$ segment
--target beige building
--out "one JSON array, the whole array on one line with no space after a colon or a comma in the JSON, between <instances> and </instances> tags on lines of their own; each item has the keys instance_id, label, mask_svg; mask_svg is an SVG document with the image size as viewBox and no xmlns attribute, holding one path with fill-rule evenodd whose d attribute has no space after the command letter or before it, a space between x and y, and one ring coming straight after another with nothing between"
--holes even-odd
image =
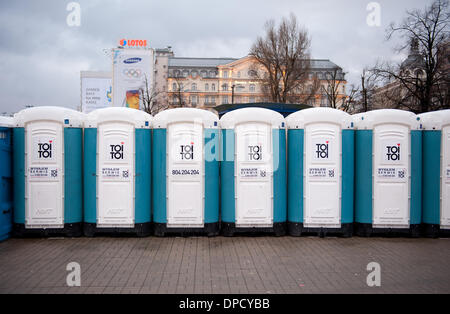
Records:
<instances>
[{"instance_id":1,"label":"beige building","mask_svg":"<svg viewBox=\"0 0 450 314\"><path fill-rule=\"evenodd\" d=\"M154 89L157 95L155 98L157 102L166 102L172 107L185 106L209 109L221 104L268 102L272 100L264 93L261 82L255 78L252 72L255 67L254 57L248 56L239 59L231 58L183 58L175 57L169 46L168 48L155 50L155 84ZM308 97L307 104L314 106L329 106L329 101L325 91L328 87L330 81L326 79L330 72L337 68L337 79L339 83L338 98L341 102L346 98L345 89L346 82L344 73L340 67L328 60L311 60L311 67L309 77L309 81L296 91L300 100L302 95L313 92L312 97ZM313 87L313 81L318 82L319 86Z\"/></svg>"}]
</instances>

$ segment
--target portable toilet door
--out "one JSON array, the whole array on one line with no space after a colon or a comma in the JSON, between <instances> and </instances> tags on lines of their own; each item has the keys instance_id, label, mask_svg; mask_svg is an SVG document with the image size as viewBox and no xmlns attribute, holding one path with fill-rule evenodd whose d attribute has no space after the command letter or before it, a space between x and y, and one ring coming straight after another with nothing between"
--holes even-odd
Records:
<instances>
[{"instance_id":1,"label":"portable toilet door","mask_svg":"<svg viewBox=\"0 0 450 314\"><path fill-rule=\"evenodd\" d=\"M123 107L110 107L93 111L87 115L85 123L84 158L84 235L89 236L100 234L118 235L122 233L133 234L139 236L148 236L151 232L151 130L152 116L140 110Z\"/></svg>"},{"instance_id":2,"label":"portable toilet door","mask_svg":"<svg viewBox=\"0 0 450 314\"><path fill-rule=\"evenodd\" d=\"M355 142L356 151L355 156L355 234L368 237L372 234L383 234L420 236L420 230L422 210L421 190L422 184L422 136L420 118L413 113L406 111L391 109L374 110L358 116L355 122L356 129Z\"/></svg>"},{"instance_id":3,"label":"portable toilet door","mask_svg":"<svg viewBox=\"0 0 450 314\"><path fill-rule=\"evenodd\" d=\"M229 236L233 235L237 232L270 232L279 236L285 234L287 209L286 204L286 191L287 187L286 176L286 144L285 121L282 115L274 111L261 108L245 108L232 111L224 115L220 120L221 136L221 228L224 235Z\"/></svg>"},{"instance_id":4,"label":"portable toilet door","mask_svg":"<svg viewBox=\"0 0 450 314\"><path fill-rule=\"evenodd\" d=\"M450 235L450 110L440 110L419 115L423 126L423 207L422 221L424 225L424 231L425 235L433 237Z\"/></svg>"},{"instance_id":5,"label":"portable toilet door","mask_svg":"<svg viewBox=\"0 0 450 314\"><path fill-rule=\"evenodd\" d=\"M48 236L52 235L73 236L80 236L82 232L82 124L84 114L67 108L45 106L25 109L17 113L14 117L13 142L13 154L14 232L15 236L35 235Z\"/></svg>"},{"instance_id":6,"label":"portable toilet door","mask_svg":"<svg viewBox=\"0 0 450 314\"><path fill-rule=\"evenodd\" d=\"M13 118L0 116L0 172L1 178L0 201L0 242L10 237L12 227L12 213L13 209L12 186L12 136Z\"/></svg>"},{"instance_id":7,"label":"portable toilet door","mask_svg":"<svg viewBox=\"0 0 450 314\"><path fill-rule=\"evenodd\" d=\"M154 202L153 211L155 236L162 236L169 233L186 235L201 234L211 236L217 235L219 231L219 144L218 117L210 111L192 108L177 108L163 111L156 115L154 119L153 180L153 188Z\"/></svg>"},{"instance_id":8,"label":"portable toilet door","mask_svg":"<svg viewBox=\"0 0 450 314\"><path fill-rule=\"evenodd\" d=\"M290 235L298 236L312 233L320 235L333 234L349 237L353 231L353 220L354 208L353 204L354 178L354 135L352 119L350 115L340 110L329 108L312 108L299 111L290 115L286 119L288 130L288 230Z\"/></svg>"}]
</instances>

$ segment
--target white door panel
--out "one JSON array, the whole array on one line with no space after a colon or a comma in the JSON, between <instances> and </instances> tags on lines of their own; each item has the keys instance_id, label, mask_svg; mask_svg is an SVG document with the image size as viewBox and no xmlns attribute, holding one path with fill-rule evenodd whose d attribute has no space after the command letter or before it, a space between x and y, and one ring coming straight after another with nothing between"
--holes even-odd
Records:
<instances>
[{"instance_id":1,"label":"white door panel","mask_svg":"<svg viewBox=\"0 0 450 314\"><path fill-rule=\"evenodd\" d=\"M64 225L64 177L63 127L60 123L45 121L40 122L31 122L26 127L26 166L27 170L26 177L26 228L62 228Z\"/></svg>"},{"instance_id":2,"label":"white door panel","mask_svg":"<svg viewBox=\"0 0 450 314\"><path fill-rule=\"evenodd\" d=\"M305 142L304 161L305 165L304 188L304 226L311 228L319 227L336 228L341 228L341 164L342 148L341 131L339 125L328 123L316 123L305 126Z\"/></svg>"},{"instance_id":3,"label":"white door panel","mask_svg":"<svg viewBox=\"0 0 450 314\"><path fill-rule=\"evenodd\" d=\"M410 161L410 129L406 126L394 124L385 124L375 127L373 134L374 155L373 160L374 165L373 170L373 227L378 228L388 227L399 228L408 228L410 223Z\"/></svg>"},{"instance_id":4,"label":"white door panel","mask_svg":"<svg viewBox=\"0 0 450 314\"><path fill-rule=\"evenodd\" d=\"M446 229L450 229L450 126L444 126L442 132L442 157L441 155L442 164L441 168L443 173L442 172L441 187L441 228Z\"/></svg>"},{"instance_id":5,"label":"white door panel","mask_svg":"<svg viewBox=\"0 0 450 314\"><path fill-rule=\"evenodd\" d=\"M97 200L98 204L97 217L97 227L103 228L112 227L118 227L127 228L134 227L134 205L135 143L134 137L135 129L133 125L125 122L115 122L111 123L103 123L98 126L98 137L97 158L98 162L97 177Z\"/></svg>"},{"instance_id":6,"label":"white door panel","mask_svg":"<svg viewBox=\"0 0 450 314\"><path fill-rule=\"evenodd\" d=\"M271 125L263 123L246 123L236 126L235 131L235 172L236 182L235 186L236 208L235 218L237 227L273 227L273 185L272 132Z\"/></svg>"},{"instance_id":7,"label":"white door panel","mask_svg":"<svg viewBox=\"0 0 450 314\"><path fill-rule=\"evenodd\" d=\"M179 228L184 227L204 227L204 168L203 145L203 127L202 123L196 123L180 122L167 125L167 132L167 227Z\"/></svg>"}]
</instances>

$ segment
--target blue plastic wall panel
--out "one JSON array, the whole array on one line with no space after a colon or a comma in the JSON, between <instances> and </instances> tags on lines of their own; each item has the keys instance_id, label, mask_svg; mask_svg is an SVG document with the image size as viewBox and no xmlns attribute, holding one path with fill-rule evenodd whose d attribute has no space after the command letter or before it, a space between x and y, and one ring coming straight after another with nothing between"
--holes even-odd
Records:
<instances>
[{"instance_id":1,"label":"blue plastic wall panel","mask_svg":"<svg viewBox=\"0 0 450 314\"><path fill-rule=\"evenodd\" d=\"M153 132L153 182L152 186L153 188L153 221L157 223L167 223L166 212L166 129L154 129Z\"/></svg>"},{"instance_id":2,"label":"blue plastic wall panel","mask_svg":"<svg viewBox=\"0 0 450 314\"><path fill-rule=\"evenodd\" d=\"M64 128L64 209L64 223L78 223L82 222L83 210L82 201L83 203L83 194L82 157L82 150L83 140L82 142L83 130L80 128Z\"/></svg>"},{"instance_id":3,"label":"blue plastic wall panel","mask_svg":"<svg viewBox=\"0 0 450 314\"><path fill-rule=\"evenodd\" d=\"M288 222L303 223L303 209L304 203L303 201L304 193L303 183L304 163L303 159L304 153L304 129L290 129L288 132Z\"/></svg>"},{"instance_id":4,"label":"blue plastic wall panel","mask_svg":"<svg viewBox=\"0 0 450 314\"><path fill-rule=\"evenodd\" d=\"M221 220L228 223L235 223L235 177L234 171L235 135L234 130L230 129L221 129L221 157L220 169L221 191Z\"/></svg>"},{"instance_id":5,"label":"blue plastic wall panel","mask_svg":"<svg viewBox=\"0 0 450 314\"><path fill-rule=\"evenodd\" d=\"M420 224L422 221L422 130L412 130L411 133L411 192L410 215L410 224Z\"/></svg>"},{"instance_id":6,"label":"blue plastic wall panel","mask_svg":"<svg viewBox=\"0 0 450 314\"><path fill-rule=\"evenodd\" d=\"M147 223L151 221L151 147L151 129L136 129L135 132L135 202L135 223Z\"/></svg>"},{"instance_id":7,"label":"blue plastic wall panel","mask_svg":"<svg viewBox=\"0 0 450 314\"><path fill-rule=\"evenodd\" d=\"M354 211L354 158L355 154L354 143L354 130L342 130L342 181L341 216L341 223L353 223Z\"/></svg>"},{"instance_id":8,"label":"blue plastic wall panel","mask_svg":"<svg viewBox=\"0 0 450 314\"><path fill-rule=\"evenodd\" d=\"M274 164L273 185L273 191L274 195L273 202L273 219L274 223L286 222L287 218L287 184L286 161L286 133L285 129L272 129L273 143L273 160Z\"/></svg>"},{"instance_id":9,"label":"blue plastic wall panel","mask_svg":"<svg viewBox=\"0 0 450 314\"><path fill-rule=\"evenodd\" d=\"M96 172L97 164L96 166L97 157L96 159L97 147L97 128L85 128L84 131L84 222L91 223L96 223L97 211L97 203L96 196L97 186Z\"/></svg>"},{"instance_id":10,"label":"blue plastic wall panel","mask_svg":"<svg viewBox=\"0 0 450 314\"><path fill-rule=\"evenodd\" d=\"M1 241L9 237L12 227L13 196L12 189L12 132L11 128L0 127L0 178L1 182L0 189L0 241Z\"/></svg>"},{"instance_id":11,"label":"blue plastic wall panel","mask_svg":"<svg viewBox=\"0 0 450 314\"><path fill-rule=\"evenodd\" d=\"M219 129L205 129L204 132L205 140L204 144L205 168L205 189L204 219L205 223L217 223L219 220Z\"/></svg>"},{"instance_id":12,"label":"blue plastic wall panel","mask_svg":"<svg viewBox=\"0 0 450 314\"><path fill-rule=\"evenodd\" d=\"M25 132L24 128L14 128L13 131L13 199L14 206L13 215L13 219L14 223L23 224L25 223Z\"/></svg>"},{"instance_id":13,"label":"blue plastic wall panel","mask_svg":"<svg viewBox=\"0 0 450 314\"><path fill-rule=\"evenodd\" d=\"M423 182L422 186L423 188L423 197L422 201L423 207L422 222L428 224L433 224L440 225L440 193L441 183L440 179L441 173L441 140L442 132L440 131L434 130L432 131L423 131Z\"/></svg>"},{"instance_id":14,"label":"blue plastic wall panel","mask_svg":"<svg viewBox=\"0 0 450 314\"><path fill-rule=\"evenodd\" d=\"M373 164L372 160L373 134L372 130L357 130L355 133L355 222L371 224L372 222L372 183L372 171Z\"/></svg>"}]
</instances>

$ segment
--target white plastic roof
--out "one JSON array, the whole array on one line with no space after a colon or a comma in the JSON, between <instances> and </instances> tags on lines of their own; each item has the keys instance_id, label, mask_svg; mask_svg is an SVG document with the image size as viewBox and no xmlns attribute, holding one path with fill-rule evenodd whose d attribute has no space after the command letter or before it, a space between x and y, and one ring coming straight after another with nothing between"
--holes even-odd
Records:
<instances>
[{"instance_id":1,"label":"white plastic roof","mask_svg":"<svg viewBox=\"0 0 450 314\"><path fill-rule=\"evenodd\" d=\"M420 118L415 114L411 112L402 110L392 109L379 109L356 115L355 128L360 129L372 129L378 125L389 123L392 124L400 124L408 126L413 130L418 130L421 126Z\"/></svg>"},{"instance_id":2,"label":"white plastic roof","mask_svg":"<svg viewBox=\"0 0 450 314\"><path fill-rule=\"evenodd\" d=\"M0 116L0 127L13 127L14 123L14 119L11 117Z\"/></svg>"},{"instance_id":3,"label":"white plastic roof","mask_svg":"<svg viewBox=\"0 0 450 314\"><path fill-rule=\"evenodd\" d=\"M450 109L445 109L447 110L442 110L430 112L425 113L418 115L421 119L421 122L425 130L440 130L445 126L449 126L450 124Z\"/></svg>"},{"instance_id":4,"label":"white plastic roof","mask_svg":"<svg viewBox=\"0 0 450 314\"><path fill-rule=\"evenodd\" d=\"M39 107L36 107L24 109L20 111L14 115L14 125L18 127L24 127L28 122L41 121L52 121L61 123L65 127L82 127L83 121L85 117L85 114L68 108L63 107L49 106L43 106Z\"/></svg>"},{"instance_id":5,"label":"white plastic roof","mask_svg":"<svg viewBox=\"0 0 450 314\"><path fill-rule=\"evenodd\" d=\"M118 121L119 122L128 122L132 124L137 128L151 128L153 119L151 115L143 111L135 109L124 107L108 107L106 108L98 109L91 112L87 114L86 119L84 125L85 128L93 128L97 127L101 123Z\"/></svg>"},{"instance_id":6,"label":"white plastic roof","mask_svg":"<svg viewBox=\"0 0 450 314\"><path fill-rule=\"evenodd\" d=\"M275 111L269 109L253 107L248 108L243 108L234 110L229 112L222 116L220 120L220 127L224 129L233 129L237 125L243 123L259 122L263 122L271 124L273 128L285 128L285 120L283 116L279 113Z\"/></svg>"},{"instance_id":7,"label":"white plastic roof","mask_svg":"<svg viewBox=\"0 0 450 314\"><path fill-rule=\"evenodd\" d=\"M319 107L315 108L311 108L298 111L289 115L286 119L287 127L290 129L303 129L307 124L314 123L335 123L341 126L342 129L353 128L352 123L352 117L347 113L337 109L329 108L324 108Z\"/></svg>"},{"instance_id":8,"label":"white plastic roof","mask_svg":"<svg viewBox=\"0 0 450 314\"><path fill-rule=\"evenodd\" d=\"M219 119L215 114L209 111L195 108L177 108L165 110L155 115L153 123L155 128L167 128L168 124L176 122L201 122L205 128L217 128Z\"/></svg>"}]
</instances>

